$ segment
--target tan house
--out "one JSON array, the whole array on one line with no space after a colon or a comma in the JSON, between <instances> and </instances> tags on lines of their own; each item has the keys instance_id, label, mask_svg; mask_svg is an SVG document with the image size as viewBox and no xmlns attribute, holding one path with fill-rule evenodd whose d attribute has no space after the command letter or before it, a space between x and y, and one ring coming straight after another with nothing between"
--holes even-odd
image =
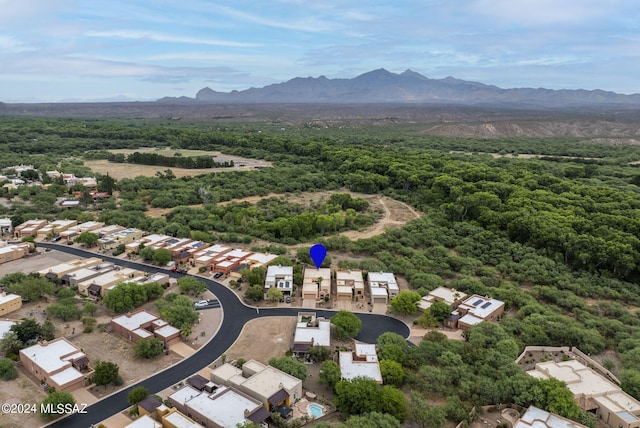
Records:
<instances>
[{"instance_id":1,"label":"tan house","mask_svg":"<svg viewBox=\"0 0 640 428\"><path fill-rule=\"evenodd\" d=\"M205 267L210 268L214 260L231 251L231 248L216 244L205 249L198 251L193 254L193 259L196 267Z\"/></svg>"},{"instance_id":2,"label":"tan house","mask_svg":"<svg viewBox=\"0 0 640 428\"><path fill-rule=\"evenodd\" d=\"M87 268L98 265L104 262L102 259L95 257L84 259L76 259L63 263L38 271L39 274L49 279L57 278L61 279L64 275L83 268Z\"/></svg>"},{"instance_id":3,"label":"tan house","mask_svg":"<svg viewBox=\"0 0 640 428\"><path fill-rule=\"evenodd\" d=\"M452 314L461 316L457 321L457 327L461 329L468 329L484 321L495 321L503 314L505 305L502 301L485 296L473 295L461 303Z\"/></svg>"},{"instance_id":4,"label":"tan house","mask_svg":"<svg viewBox=\"0 0 640 428\"><path fill-rule=\"evenodd\" d=\"M347 286L351 291L351 300L358 302L363 302L365 298L364 291L364 281L362 271L358 270L353 270L349 271L336 271L337 300L346 300L346 296Z\"/></svg>"},{"instance_id":5,"label":"tan house","mask_svg":"<svg viewBox=\"0 0 640 428\"><path fill-rule=\"evenodd\" d=\"M211 371L211 381L219 385L231 386L257 400L262 403L269 413L283 407L290 407L294 402L302 397L302 381L271 366L267 366L254 360L249 360L243 364L241 369L227 363Z\"/></svg>"},{"instance_id":6,"label":"tan house","mask_svg":"<svg viewBox=\"0 0 640 428\"><path fill-rule=\"evenodd\" d=\"M341 374L343 379L354 379L358 377L363 377L374 380L380 384L384 383L383 382L375 345L371 344L355 343L355 351L341 351L339 354L339 363Z\"/></svg>"},{"instance_id":7,"label":"tan house","mask_svg":"<svg viewBox=\"0 0 640 428\"><path fill-rule=\"evenodd\" d=\"M418 307L419 310L423 311L430 307L433 302L438 301L443 302L450 306L454 311L458 306L468 295L453 288L443 287L437 287L429 292L428 295L422 297Z\"/></svg>"},{"instance_id":8,"label":"tan house","mask_svg":"<svg viewBox=\"0 0 640 428\"><path fill-rule=\"evenodd\" d=\"M103 297L111 286L115 286L120 283L127 282L132 279L144 275L143 272L130 268L119 269L111 270L100 275L84 281L78 284L78 293L85 296Z\"/></svg>"},{"instance_id":9,"label":"tan house","mask_svg":"<svg viewBox=\"0 0 640 428\"><path fill-rule=\"evenodd\" d=\"M305 267L304 271L302 289L302 296L303 302L306 300L311 300L314 302L319 299L323 299L330 294L331 288L331 273L330 268L321 268L317 269L315 268Z\"/></svg>"},{"instance_id":10,"label":"tan house","mask_svg":"<svg viewBox=\"0 0 640 428\"><path fill-rule=\"evenodd\" d=\"M101 222L89 221L71 227L67 229L60 232L59 234L61 238L67 241L73 240L80 234L84 232L91 232L96 233L96 231L104 226L104 223Z\"/></svg>"},{"instance_id":11,"label":"tan house","mask_svg":"<svg viewBox=\"0 0 640 428\"><path fill-rule=\"evenodd\" d=\"M10 262L21 258L27 255L33 248L33 244L28 242L23 242L18 244L13 244L2 247L0 247L0 264Z\"/></svg>"},{"instance_id":12,"label":"tan house","mask_svg":"<svg viewBox=\"0 0 640 428\"><path fill-rule=\"evenodd\" d=\"M139 251L141 246L148 247L155 249L163 248L165 240L166 241L172 238L168 235L158 234L152 234L150 235L144 236L136 240L125 245L125 252L129 253Z\"/></svg>"},{"instance_id":13,"label":"tan house","mask_svg":"<svg viewBox=\"0 0 640 428\"><path fill-rule=\"evenodd\" d=\"M640 402L625 392L621 388L582 363L574 359L559 362L551 361L537 363L534 370L528 371L527 374L539 379L555 378L565 383L570 391L574 394L574 398L583 410L594 413L600 423L612 428L640 428Z\"/></svg>"},{"instance_id":14,"label":"tan house","mask_svg":"<svg viewBox=\"0 0 640 428\"><path fill-rule=\"evenodd\" d=\"M72 227L77 225L77 220L55 220L38 230L37 235L40 238L44 238L48 236L52 236L57 235L66 230Z\"/></svg>"},{"instance_id":15,"label":"tan house","mask_svg":"<svg viewBox=\"0 0 640 428\"><path fill-rule=\"evenodd\" d=\"M232 387L224 386L218 386L211 392L201 391L188 385L169 395L168 400L179 412L187 415L200 425L209 428L233 428L248 421L259 424L266 420L271 415L266 410L261 402Z\"/></svg>"},{"instance_id":16,"label":"tan house","mask_svg":"<svg viewBox=\"0 0 640 428\"><path fill-rule=\"evenodd\" d=\"M131 228L125 229L105 235L98 240L98 244L100 249L107 250L113 249L121 245L125 245L134 241L142 237L143 231L138 229Z\"/></svg>"},{"instance_id":17,"label":"tan house","mask_svg":"<svg viewBox=\"0 0 640 428\"><path fill-rule=\"evenodd\" d=\"M390 272L368 272L368 281L371 291L372 303L387 303L387 300L396 297L399 293L399 287L394 274ZM384 293L378 289L384 289L386 293Z\"/></svg>"},{"instance_id":18,"label":"tan house","mask_svg":"<svg viewBox=\"0 0 640 428\"><path fill-rule=\"evenodd\" d=\"M12 222L10 218L0 218L0 237L5 237L3 236L7 235L11 236L12 230L13 232Z\"/></svg>"},{"instance_id":19,"label":"tan house","mask_svg":"<svg viewBox=\"0 0 640 428\"><path fill-rule=\"evenodd\" d=\"M225 274L229 274L232 270L238 268L242 264L244 260L252 254L251 252L240 249L234 249L218 257L213 260L210 266L211 270L217 272L221 272Z\"/></svg>"},{"instance_id":20,"label":"tan house","mask_svg":"<svg viewBox=\"0 0 640 428\"><path fill-rule=\"evenodd\" d=\"M22 304L22 299L19 295L13 294L7 294L4 292L0 292L0 317L3 317L10 313L15 311L21 308ZM0 339L2 338L0 335Z\"/></svg>"},{"instance_id":21,"label":"tan house","mask_svg":"<svg viewBox=\"0 0 640 428\"><path fill-rule=\"evenodd\" d=\"M72 391L84 386L87 379L91 377L93 371L89 364L89 359L80 349L63 337L48 342L42 342L19 351L20 362L25 369L37 379L42 381L60 391Z\"/></svg>"},{"instance_id":22,"label":"tan house","mask_svg":"<svg viewBox=\"0 0 640 428\"><path fill-rule=\"evenodd\" d=\"M47 225L47 220L29 220L21 224L14 229L14 238L23 238L29 236L37 236L39 230Z\"/></svg>"},{"instance_id":23,"label":"tan house","mask_svg":"<svg viewBox=\"0 0 640 428\"><path fill-rule=\"evenodd\" d=\"M316 312L299 312L297 318L292 347L292 351L300 356L306 354L311 347L316 346L330 347L330 320L323 318L317 318Z\"/></svg>"},{"instance_id":24,"label":"tan house","mask_svg":"<svg viewBox=\"0 0 640 428\"><path fill-rule=\"evenodd\" d=\"M145 310L141 310L134 313L130 313L111 319L111 328L112 332L134 343L141 339L143 339L155 337L162 340L166 348L180 341L180 330L172 326L157 316Z\"/></svg>"}]
</instances>

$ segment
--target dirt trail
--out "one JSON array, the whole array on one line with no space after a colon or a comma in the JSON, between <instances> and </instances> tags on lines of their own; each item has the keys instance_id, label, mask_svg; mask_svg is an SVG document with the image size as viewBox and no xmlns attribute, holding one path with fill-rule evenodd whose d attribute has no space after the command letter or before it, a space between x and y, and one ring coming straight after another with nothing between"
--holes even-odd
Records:
<instances>
[{"instance_id":1,"label":"dirt trail","mask_svg":"<svg viewBox=\"0 0 640 428\"><path fill-rule=\"evenodd\" d=\"M406 203L383 196L378 196L377 201L384 210L384 216L377 223L366 229L361 231L347 231L340 234L352 240L369 238L383 233L388 229L400 227L412 220L422 215Z\"/></svg>"}]
</instances>

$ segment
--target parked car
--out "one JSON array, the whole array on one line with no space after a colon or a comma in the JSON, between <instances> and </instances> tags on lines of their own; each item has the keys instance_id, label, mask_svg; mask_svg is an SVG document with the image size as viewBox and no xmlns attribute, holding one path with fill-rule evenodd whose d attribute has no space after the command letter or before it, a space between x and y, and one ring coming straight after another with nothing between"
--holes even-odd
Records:
<instances>
[{"instance_id":1,"label":"parked car","mask_svg":"<svg viewBox=\"0 0 640 428\"><path fill-rule=\"evenodd\" d=\"M285 302L287 303L291 303L291 296L287 295L285 298Z\"/></svg>"},{"instance_id":2,"label":"parked car","mask_svg":"<svg viewBox=\"0 0 640 428\"><path fill-rule=\"evenodd\" d=\"M204 307L209 305L209 304L208 300L200 300L202 301L195 302L194 305L196 307Z\"/></svg>"},{"instance_id":3,"label":"parked car","mask_svg":"<svg viewBox=\"0 0 640 428\"><path fill-rule=\"evenodd\" d=\"M223 276L224 275L223 272L219 272L215 273L213 277L216 279L217 279Z\"/></svg>"},{"instance_id":4,"label":"parked car","mask_svg":"<svg viewBox=\"0 0 640 428\"><path fill-rule=\"evenodd\" d=\"M51 241L52 242L56 242L60 241L62 237L58 235L54 237L53 237Z\"/></svg>"}]
</instances>

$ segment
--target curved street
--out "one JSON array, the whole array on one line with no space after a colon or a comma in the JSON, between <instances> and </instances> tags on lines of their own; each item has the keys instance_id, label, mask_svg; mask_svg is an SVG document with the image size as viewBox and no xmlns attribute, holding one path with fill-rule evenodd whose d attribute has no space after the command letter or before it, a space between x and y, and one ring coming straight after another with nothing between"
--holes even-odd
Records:
<instances>
[{"instance_id":1,"label":"curved street","mask_svg":"<svg viewBox=\"0 0 640 428\"><path fill-rule=\"evenodd\" d=\"M130 390L138 386L143 386L152 394L169 387L188 377L199 370L211 364L233 344L239 336L245 324L253 318L275 316L295 316L302 308L261 308L259 312L254 308L245 305L233 291L218 282L198 276L194 276L205 283L218 299L224 312L219 331L211 340L191 356L151 377L121 390L89 406L84 414L74 414L59 420L49 425L70 428L80 427L85 428L97 423L128 407L127 396ZM385 332L395 332L407 338L410 332L409 327L399 320L383 315L364 313L355 313L362 321L362 330L355 339L368 343L374 343L379 335ZM105 255L97 254L104 259L125 266L152 272L169 273L174 279L185 275L166 271L167 269ZM48 243L37 243L38 247L53 249L81 257L96 257L96 253L64 245ZM336 311L314 309L319 316L330 318Z\"/></svg>"}]
</instances>

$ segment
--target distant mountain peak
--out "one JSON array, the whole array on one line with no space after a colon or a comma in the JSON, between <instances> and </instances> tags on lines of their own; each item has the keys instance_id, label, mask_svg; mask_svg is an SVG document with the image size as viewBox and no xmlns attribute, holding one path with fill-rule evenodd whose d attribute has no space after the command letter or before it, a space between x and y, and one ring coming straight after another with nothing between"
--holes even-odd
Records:
<instances>
[{"instance_id":1,"label":"distant mountain peak","mask_svg":"<svg viewBox=\"0 0 640 428\"><path fill-rule=\"evenodd\" d=\"M350 79L330 79L325 76L313 77L296 77L285 82L273 84L260 88L253 88L228 92L219 92L207 87L197 92L195 101L206 103L406 103L452 104L505 107L534 108L584 107L601 106L625 106L640 107L640 94L624 95L598 90L557 90L524 88L504 89L482 83L458 79L451 76L441 79L431 79L410 69L398 74L380 68L359 75Z\"/></svg>"}]
</instances>

